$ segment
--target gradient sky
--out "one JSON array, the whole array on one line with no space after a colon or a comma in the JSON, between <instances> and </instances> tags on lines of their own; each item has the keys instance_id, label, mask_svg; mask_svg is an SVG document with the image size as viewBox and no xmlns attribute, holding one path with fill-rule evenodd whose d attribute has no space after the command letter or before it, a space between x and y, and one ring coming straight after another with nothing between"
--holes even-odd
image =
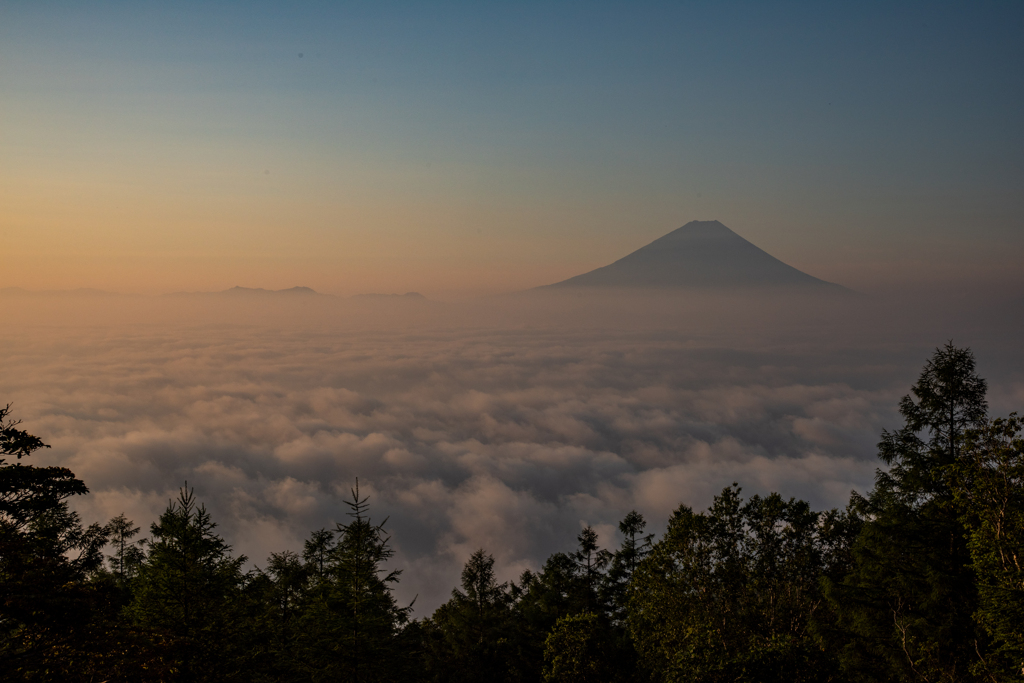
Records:
<instances>
[{"instance_id":1,"label":"gradient sky","mask_svg":"<svg viewBox=\"0 0 1024 683\"><path fill-rule=\"evenodd\" d=\"M135 2L0 2L0 285L44 289L87 287L140 292L305 285L336 294L415 290L439 296L471 295L547 284L607 263L692 219L718 219L770 253L816 276L868 291L896 286L1024 284L1024 4L1016 1L957 3L373 3Z\"/></svg>"}]
</instances>

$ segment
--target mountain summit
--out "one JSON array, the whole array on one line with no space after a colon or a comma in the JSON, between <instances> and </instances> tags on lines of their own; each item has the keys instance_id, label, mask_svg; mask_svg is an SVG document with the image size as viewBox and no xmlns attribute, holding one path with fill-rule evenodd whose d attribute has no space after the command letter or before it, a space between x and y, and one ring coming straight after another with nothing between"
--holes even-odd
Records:
<instances>
[{"instance_id":1,"label":"mountain summit","mask_svg":"<svg viewBox=\"0 0 1024 683\"><path fill-rule=\"evenodd\" d=\"M692 221L611 264L551 285L545 288L581 287L656 288L705 288L768 287L782 286L837 291L846 291L844 287L818 279L782 262L740 236L719 222L715 221Z\"/></svg>"}]
</instances>

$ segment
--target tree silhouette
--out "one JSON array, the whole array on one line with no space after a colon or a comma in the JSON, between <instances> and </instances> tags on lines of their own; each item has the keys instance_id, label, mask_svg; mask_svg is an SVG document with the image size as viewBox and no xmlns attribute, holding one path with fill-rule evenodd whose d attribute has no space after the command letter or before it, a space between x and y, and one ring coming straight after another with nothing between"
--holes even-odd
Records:
<instances>
[{"instance_id":1,"label":"tree silhouette","mask_svg":"<svg viewBox=\"0 0 1024 683\"><path fill-rule=\"evenodd\" d=\"M828 593L848 641L842 652L845 669L876 679L955 681L972 680L971 670L984 647L971 616L977 608L977 595L965 530L954 506L951 469L961 461L968 431L984 425L986 414L986 382L976 375L973 352L947 344L934 352L908 395L899 402L905 425L895 432L883 431L878 456L889 468L877 470L874 488L864 497L854 494L851 504L865 522L853 548L853 571L840 583L828 583Z\"/></svg>"},{"instance_id":2,"label":"tree silhouette","mask_svg":"<svg viewBox=\"0 0 1024 683\"><path fill-rule=\"evenodd\" d=\"M166 672L160 661L135 634L118 623L116 611L120 604L112 587L94 579L104 560L101 551L107 537L107 529L97 524L84 527L77 513L68 509L68 498L87 493L86 485L67 468L12 464L0 457L0 680L77 681L144 681L158 679ZM8 406L0 407L0 456L14 456L18 461L47 446L39 438L18 429Z\"/></svg>"},{"instance_id":3,"label":"tree silhouette","mask_svg":"<svg viewBox=\"0 0 1024 683\"><path fill-rule=\"evenodd\" d=\"M544 683L602 683L613 680L606 661L607 653L603 630L595 613L584 612L560 618L545 641L544 656L545 663L544 672Z\"/></svg>"},{"instance_id":4,"label":"tree silhouette","mask_svg":"<svg viewBox=\"0 0 1024 683\"><path fill-rule=\"evenodd\" d=\"M237 612L241 603L239 590L243 579L241 568L248 558L231 556L230 547L215 531L216 527L204 505L198 504L193 491L185 486L150 529L152 540L149 545L147 558L134 582L134 598L128 611L139 625L171 638L176 666L182 681L227 680L241 676L236 658L243 639L240 629L243 624Z\"/></svg>"},{"instance_id":5,"label":"tree silhouette","mask_svg":"<svg viewBox=\"0 0 1024 683\"><path fill-rule=\"evenodd\" d=\"M623 544L612 556L605 582L603 601L609 608L612 619L618 624L625 620L627 606L627 588L637 567L649 553L653 543L654 534L642 534L647 525L642 515L635 510L631 510L617 526L623 537Z\"/></svg>"},{"instance_id":6,"label":"tree silhouette","mask_svg":"<svg viewBox=\"0 0 1024 683\"><path fill-rule=\"evenodd\" d=\"M351 499L346 501L350 523L336 523L336 543L322 531L315 533L306 546L307 565L315 571L322 566L323 581L315 585L313 601L303 615L303 634L298 645L307 674L314 680L335 680L362 683L390 680L404 665L406 658L399 648L402 627L407 623L411 607L399 608L391 590L401 575L401 570L386 570L383 565L394 555L384 528L387 520L375 525L368 515L369 499L360 496L358 480L351 490Z\"/></svg>"},{"instance_id":7,"label":"tree silhouette","mask_svg":"<svg viewBox=\"0 0 1024 683\"><path fill-rule=\"evenodd\" d=\"M431 618L424 623L426 667L428 679L455 683L481 680L500 681L515 681L521 667L519 660L518 633L513 606L514 601L509 584L499 584L495 578L493 557L480 548L467 560L461 575L462 590L453 590L451 599L436 610Z\"/></svg>"},{"instance_id":8,"label":"tree silhouette","mask_svg":"<svg viewBox=\"0 0 1024 683\"><path fill-rule=\"evenodd\" d=\"M122 513L110 521L106 527L108 542L112 547L114 551L108 558L108 564L120 588L126 589L130 580L137 574L140 566L145 559L145 553L143 548L146 543L145 539L133 542L132 539L140 532L141 528L137 526Z\"/></svg>"},{"instance_id":9,"label":"tree silhouette","mask_svg":"<svg viewBox=\"0 0 1024 683\"><path fill-rule=\"evenodd\" d=\"M583 594L583 610L592 613L599 610L599 591L603 578L603 571L611 561L611 554L606 550L600 549L598 545L598 535L591 525L587 525L577 537L578 549L570 556L576 565L576 571L581 581L581 586Z\"/></svg>"}]
</instances>

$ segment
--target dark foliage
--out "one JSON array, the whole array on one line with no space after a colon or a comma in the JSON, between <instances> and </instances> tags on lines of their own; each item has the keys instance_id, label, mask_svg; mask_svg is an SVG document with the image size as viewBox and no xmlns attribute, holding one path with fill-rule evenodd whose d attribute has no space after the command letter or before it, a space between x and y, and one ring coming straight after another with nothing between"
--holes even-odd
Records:
<instances>
[{"instance_id":1,"label":"dark foliage","mask_svg":"<svg viewBox=\"0 0 1024 683\"><path fill-rule=\"evenodd\" d=\"M0 457L0 679L34 681L135 681L158 680L165 671L158 646L152 648L121 616L117 590L113 583L98 575L109 530L96 524L84 528L77 514L68 509L67 498L88 493L85 484L65 468L10 464ZM0 408L0 455L22 459L47 446L38 438L16 428L19 423L9 419L10 405Z\"/></svg>"},{"instance_id":2,"label":"dark foliage","mask_svg":"<svg viewBox=\"0 0 1024 683\"><path fill-rule=\"evenodd\" d=\"M978 650L979 659L971 672L978 677L1004 681L1019 680L1024 673L1024 436L1024 421L1013 413L1008 419L996 419L968 433L964 455L951 470L955 503L965 530L978 592L978 604L974 617L991 646L984 651Z\"/></svg>"},{"instance_id":3,"label":"dark foliage","mask_svg":"<svg viewBox=\"0 0 1024 683\"><path fill-rule=\"evenodd\" d=\"M185 681L222 681L246 678L245 658L237 651L245 645L244 621L240 619L241 591L245 578L240 570L246 561L244 556L232 559L229 546L214 532L215 526L204 506L198 504L191 489L183 489L150 530L152 537L146 558L133 581L133 598L126 611L134 624L170 644L175 679Z\"/></svg>"},{"instance_id":4,"label":"dark foliage","mask_svg":"<svg viewBox=\"0 0 1024 683\"><path fill-rule=\"evenodd\" d=\"M454 589L450 600L439 608L423 624L424 663L428 679L455 683L482 680L497 681L514 681L524 679L520 630L516 624L515 596L509 584L497 584L494 572L494 558L479 549L468 560L462 572L462 590Z\"/></svg>"},{"instance_id":5,"label":"dark foliage","mask_svg":"<svg viewBox=\"0 0 1024 683\"><path fill-rule=\"evenodd\" d=\"M865 522L852 550L853 570L840 582L829 583L827 590L843 633L842 661L849 676L855 680L958 681L973 680L980 654L987 646L972 617L978 606L976 585L964 526L953 502L950 469L963 461L968 432L983 425L986 418L986 382L976 375L972 352L949 345L936 350L911 392L899 403L905 426L894 432L883 432L878 455L889 469L877 471L875 487L865 496L853 495L852 505Z\"/></svg>"},{"instance_id":6,"label":"dark foliage","mask_svg":"<svg viewBox=\"0 0 1024 683\"><path fill-rule=\"evenodd\" d=\"M837 527L828 525L802 501L786 501L776 494L743 502L736 486L723 490L706 513L695 513L684 505L673 514L666 534L640 566L629 590L629 627L644 664L662 681L827 681L836 679L839 664L809 626L822 606L819 578L837 570L828 564L836 555L825 550L845 541L832 535Z\"/></svg>"}]
</instances>

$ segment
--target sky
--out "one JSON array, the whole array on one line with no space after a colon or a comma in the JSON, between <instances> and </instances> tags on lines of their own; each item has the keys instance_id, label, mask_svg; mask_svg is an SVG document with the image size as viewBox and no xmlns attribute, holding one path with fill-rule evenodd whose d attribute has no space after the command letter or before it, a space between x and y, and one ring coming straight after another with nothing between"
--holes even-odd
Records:
<instances>
[{"instance_id":1,"label":"sky","mask_svg":"<svg viewBox=\"0 0 1024 683\"><path fill-rule=\"evenodd\" d=\"M992 291L1020 288L1024 228L1024 5L1008 1L964 3L537 3L0 2L0 288L53 289L95 288L130 293L219 290L234 286L281 288L301 285L336 294L418 291L444 300L545 285L608 263L689 221L717 219L771 254L813 275L863 291L966 286Z\"/></svg>"}]
</instances>

